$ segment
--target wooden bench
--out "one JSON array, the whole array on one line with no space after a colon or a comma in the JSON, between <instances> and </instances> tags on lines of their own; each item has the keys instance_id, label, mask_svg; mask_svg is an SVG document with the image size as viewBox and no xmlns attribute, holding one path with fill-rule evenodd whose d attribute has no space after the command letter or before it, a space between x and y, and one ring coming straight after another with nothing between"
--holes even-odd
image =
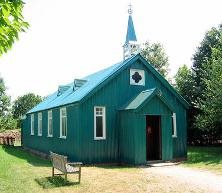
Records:
<instances>
[{"instance_id":1,"label":"wooden bench","mask_svg":"<svg viewBox=\"0 0 222 193\"><path fill-rule=\"evenodd\" d=\"M60 155L52 152L50 150L50 156L52 163L52 176L58 175L62 175L60 174L55 174L54 170L55 168L60 171L64 174L65 174L65 180L67 183L67 174L71 174L78 173L79 175L79 182L80 184L81 176L81 167L82 163L81 162L77 162L69 163L67 161L67 156Z\"/></svg>"}]
</instances>

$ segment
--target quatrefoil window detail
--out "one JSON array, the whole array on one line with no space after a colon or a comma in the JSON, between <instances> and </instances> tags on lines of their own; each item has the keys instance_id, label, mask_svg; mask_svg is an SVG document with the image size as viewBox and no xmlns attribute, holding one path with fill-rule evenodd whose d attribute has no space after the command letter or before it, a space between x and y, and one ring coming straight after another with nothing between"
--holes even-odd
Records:
<instances>
[{"instance_id":1,"label":"quatrefoil window detail","mask_svg":"<svg viewBox=\"0 0 222 193\"><path fill-rule=\"evenodd\" d=\"M139 83L140 80L142 80L142 76L137 72L136 72L132 75L132 79L137 83Z\"/></svg>"},{"instance_id":2,"label":"quatrefoil window detail","mask_svg":"<svg viewBox=\"0 0 222 193\"><path fill-rule=\"evenodd\" d=\"M145 71L141 69L130 69L130 78L129 76L130 80L130 85L145 86Z\"/></svg>"}]
</instances>

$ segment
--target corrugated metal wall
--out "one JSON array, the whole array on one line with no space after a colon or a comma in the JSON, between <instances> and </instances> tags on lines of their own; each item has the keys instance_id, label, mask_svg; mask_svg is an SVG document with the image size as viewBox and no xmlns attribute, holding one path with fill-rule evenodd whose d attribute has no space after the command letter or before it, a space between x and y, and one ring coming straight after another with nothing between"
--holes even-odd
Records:
<instances>
[{"instance_id":1,"label":"corrugated metal wall","mask_svg":"<svg viewBox=\"0 0 222 193\"><path fill-rule=\"evenodd\" d=\"M157 97L155 97L143 108L141 112L144 114L153 115L161 115L161 125L162 143L162 160L168 160L172 159L173 155L172 156L173 152L172 135L172 113L170 109Z\"/></svg>"},{"instance_id":2,"label":"corrugated metal wall","mask_svg":"<svg viewBox=\"0 0 222 193\"><path fill-rule=\"evenodd\" d=\"M171 105L175 107L177 115L177 131L178 137L173 140L173 153L174 157L182 157L186 156L186 112L184 108L181 104L161 82L155 78L153 74L144 66L140 60L132 64L132 68L145 69L146 85L144 86L133 86L129 84L129 72L130 68L123 70L119 75L102 87L93 95L78 106L74 105L67 107L68 123L68 132L67 139L59 139L59 108L53 109L53 138L47 138L47 111L43 111L43 136L41 137L37 136L37 113L35 113L35 135L30 137L30 115L28 115L27 120L28 122L24 128L24 136L23 141L25 146L47 152L51 150L68 155L73 160L80 160L86 163L115 162L119 161L120 118L117 111L125 104L143 90L144 90L156 87L162 91ZM94 106L106 106L106 140L94 140ZM137 122L141 125L140 129L141 133L136 130L133 134L139 138L143 137L144 126L143 119L145 118L140 116L135 118L135 122ZM142 157L137 160L143 160L144 150L137 147L135 154L136 157ZM163 127L167 127L167 118L163 118L166 120ZM123 131L121 139L125 137ZM134 146L140 146L139 143ZM156 109L155 105L152 109ZM129 138L125 140L131 140ZM129 141L125 143L130 143Z\"/></svg>"},{"instance_id":3,"label":"corrugated metal wall","mask_svg":"<svg viewBox=\"0 0 222 193\"><path fill-rule=\"evenodd\" d=\"M123 163L139 164L143 164L146 163L146 120L145 115L139 114L129 110L127 111L122 111L120 112L121 122L121 127L119 132L120 134L120 161Z\"/></svg>"},{"instance_id":4,"label":"corrugated metal wall","mask_svg":"<svg viewBox=\"0 0 222 193\"><path fill-rule=\"evenodd\" d=\"M80 159L88 163L114 162L119 162L119 130L120 128L118 111L120 107L121 107L140 92L144 89L144 87L130 86L129 81L129 69L126 69L119 74L116 78L109 82L106 86L102 88L80 106L80 122L82 146ZM94 106L106 106L106 140L94 140Z\"/></svg>"},{"instance_id":5,"label":"corrugated metal wall","mask_svg":"<svg viewBox=\"0 0 222 193\"><path fill-rule=\"evenodd\" d=\"M155 78L153 74L148 72L147 74L149 78L149 83L150 88L155 87L159 88L164 94L164 95L166 99L172 107L174 107L176 115L177 129L177 138L173 138L173 158L175 158L186 157L187 153L187 128L186 111L185 107L181 104L179 100L170 92L169 91L161 82L156 79Z\"/></svg>"},{"instance_id":6,"label":"corrugated metal wall","mask_svg":"<svg viewBox=\"0 0 222 193\"><path fill-rule=\"evenodd\" d=\"M120 127L119 125L118 110L121 107L143 90L155 87L160 88L171 105L181 109L185 112L184 108L176 98L157 80L153 76L150 72L146 72L146 86L133 86L129 84L129 68L120 73L116 78L111 81L104 87L86 101L80 106L80 117L82 118L80 122L81 126L81 138L84 143L82 143L82 148L81 159L89 163L102 162L114 162L118 161L118 143L123 143L121 135L124 139L123 134L119 133ZM186 132L186 127L179 125L177 126L178 132L178 139L174 139L174 145L180 148L172 148L172 144L171 115L167 114L163 114L167 112L164 108L166 106L158 103L159 102L154 102L152 107L148 107L154 112L159 110L163 117L162 124L164 128L167 128L163 135L170 137L163 142L164 147L170 147L163 151L163 159L167 160L172 158L172 151L176 152L180 152L180 154L173 153L174 155L185 156L186 154L185 146L186 140L184 137ZM93 110L94 106L106 106L106 120L107 130L106 140L94 140ZM177 110L177 122L183 124L186 120L181 110ZM143 149L137 148L136 157L142 157L135 161L139 163L145 157ZM141 131L145 129L143 118L137 117L135 121L141 125ZM138 62L132 65L132 68L138 68L146 70L143 65ZM144 133L136 132L134 136L138 135L141 139ZM130 139L125 136L126 144L128 144ZM131 155L125 159L128 160L132 159L132 155ZM136 143L134 145L140 145Z\"/></svg>"},{"instance_id":7,"label":"corrugated metal wall","mask_svg":"<svg viewBox=\"0 0 222 193\"><path fill-rule=\"evenodd\" d=\"M30 135L31 121L31 117L29 114L27 117L23 124L24 124L23 131L23 146L31 148L47 153L50 151L53 151L61 154L68 155L70 160L78 160L78 157L75 150L79 149L79 140L78 142L79 136L79 131L78 126L79 122L77 110L78 110L77 106L68 106L67 109L67 138L65 139L60 138L60 117L59 119L60 113L59 108L56 108L52 110L53 122L53 137L48 137L47 135L48 129L47 131L48 123L47 125L48 116L47 111L42 111L42 136L38 136L38 114L34 112L34 135Z\"/></svg>"},{"instance_id":8,"label":"corrugated metal wall","mask_svg":"<svg viewBox=\"0 0 222 193\"><path fill-rule=\"evenodd\" d=\"M171 119L172 114L171 110L167 108L167 106L157 97L155 97L138 112L132 110L122 111L121 114L121 127L120 134L121 138L120 149L121 160L122 162L138 164L146 164L146 115L161 115L161 136L162 143L161 141L162 151L162 160L171 160L173 156L172 157L173 152L172 135L172 126L171 128L172 121L172 117Z\"/></svg>"}]
</instances>

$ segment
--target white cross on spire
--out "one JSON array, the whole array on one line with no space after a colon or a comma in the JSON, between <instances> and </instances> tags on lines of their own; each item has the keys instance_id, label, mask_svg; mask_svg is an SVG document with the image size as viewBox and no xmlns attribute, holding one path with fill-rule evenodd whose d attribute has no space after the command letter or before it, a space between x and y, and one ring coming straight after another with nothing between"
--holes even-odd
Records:
<instances>
[{"instance_id":1,"label":"white cross on spire","mask_svg":"<svg viewBox=\"0 0 222 193\"><path fill-rule=\"evenodd\" d=\"M133 11L132 10L132 6L131 1L129 5L128 13L131 15Z\"/></svg>"}]
</instances>

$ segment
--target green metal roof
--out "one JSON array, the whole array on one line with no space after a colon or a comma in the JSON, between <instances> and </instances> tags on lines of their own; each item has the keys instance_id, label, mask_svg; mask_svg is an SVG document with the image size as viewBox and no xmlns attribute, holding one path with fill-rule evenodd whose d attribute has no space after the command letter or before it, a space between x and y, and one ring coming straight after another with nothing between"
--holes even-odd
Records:
<instances>
[{"instance_id":1,"label":"green metal roof","mask_svg":"<svg viewBox=\"0 0 222 193\"><path fill-rule=\"evenodd\" d=\"M122 109L120 110L136 110L138 111L140 109L150 101L153 97L157 96L170 110L174 111L174 109L167 101L163 95L163 94L160 89L154 88L152 89L150 89L143 91L140 93L131 101Z\"/></svg>"},{"instance_id":2,"label":"green metal roof","mask_svg":"<svg viewBox=\"0 0 222 193\"><path fill-rule=\"evenodd\" d=\"M81 100L97 87L99 85L115 73L124 66L136 56L134 56L130 58L119 63L112 65L112 66L82 78L82 81L85 82L82 86L77 89L75 87L76 81L73 82L66 85L60 86L59 87L58 91L57 91L50 95L43 101L36 106L27 113L31 113L44 110L53 108L73 103L78 102Z\"/></svg>"},{"instance_id":3,"label":"green metal roof","mask_svg":"<svg viewBox=\"0 0 222 193\"><path fill-rule=\"evenodd\" d=\"M151 89L143 91L139 94L128 104L127 105L124 109L127 110L132 109L136 109L142 104L154 93L156 89L154 88L155 89Z\"/></svg>"},{"instance_id":4,"label":"green metal roof","mask_svg":"<svg viewBox=\"0 0 222 193\"><path fill-rule=\"evenodd\" d=\"M113 65L110 67L102 70L98 72L92 74L81 79L81 87L75 87L77 81L73 81L73 82L66 85L60 86L59 95L57 91L50 95L43 101L33 108L27 114L44 110L50 109L61 106L78 102L83 101L88 97L89 97L108 82L119 74L123 70L125 69L135 61L140 60L155 76L158 79L162 82L164 86L170 90L179 100L187 109L189 105L183 97L177 93L177 92L159 73L155 70L153 66L148 63L140 54L136 55L123 61Z\"/></svg>"}]
</instances>

